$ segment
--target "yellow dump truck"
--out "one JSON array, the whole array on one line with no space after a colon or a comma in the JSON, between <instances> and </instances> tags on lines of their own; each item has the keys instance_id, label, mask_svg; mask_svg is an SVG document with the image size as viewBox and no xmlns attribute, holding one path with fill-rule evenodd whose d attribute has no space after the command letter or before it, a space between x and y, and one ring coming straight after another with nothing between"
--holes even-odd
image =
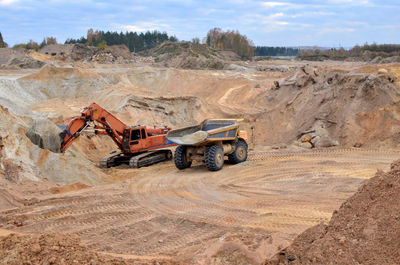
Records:
<instances>
[{"instance_id":1,"label":"yellow dump truck","mask_svg":"<svg viewBox=\"0 0 400 265\"><path fill-rule=\"evenodd\" d=\"M236 164L246 161L248 152L247 135L246 131L239 130L239 122L235 119L208 119L197 125L169 131L166 136L168 140L178 145L175 151L174 161L177 168L181 170L190 167L193 161L199 161L204 162L209 171L219 171L223 166L226 155L230 163Z\"/></svg>"}]
</instances>

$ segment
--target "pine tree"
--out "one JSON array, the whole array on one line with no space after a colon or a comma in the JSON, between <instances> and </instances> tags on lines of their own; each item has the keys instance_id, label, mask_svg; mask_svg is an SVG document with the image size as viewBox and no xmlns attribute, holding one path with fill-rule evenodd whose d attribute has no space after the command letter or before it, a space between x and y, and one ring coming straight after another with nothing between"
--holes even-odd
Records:
<instances>
[{"instance_id":1,"label":"pine tree","mask_svg":"<svg viewBox=\"0 0 400 265\"><path fill-rule=\"evenodd\" d=\"M107 31L107 32L89 29L87 33L87 38L82 37L79 39L74 39L68 38L65 42L65 44L85 43L87 45L93 46L97 46L104 41L110 46L113 45L119 45L123 44L127 46L131 52L138 52L146 49L150 49L165 41L170 41L175 42L179 40L174 36L168 36L167 32L151 31L143 32L139 34L136 32L113 32Z\"/></svg>"},{"instance_id":2,"label":"pine tree","mask_svg":"<svg viewBox=\"0 0 400 265\"><path fill-rule=\"evenodd\" d=\"M56 38L51 36L52 37L46 37L46 44L48 45L57 44L57 42Z\"/></svg>"},{"instance_id":3,"label":"pine tree","mask_svg":"<svg viewBox=\"0 0 400 265\"><path fill-rule=\"evenodd\" d=\"M4 48L8 47L7 43L4 42L1 32L0 33L0 48Z\"/></svg>"},{"instance_id":4,"label":"pine tree","mask_svg":"<svg viewBox=\"0 0 400 265\"><path fill-rule=\"evenodd\" d=\"M40 48L42 48L47 45L46 39L44 38L42 42L40 44Z\"/></svg>"}]
</instances>

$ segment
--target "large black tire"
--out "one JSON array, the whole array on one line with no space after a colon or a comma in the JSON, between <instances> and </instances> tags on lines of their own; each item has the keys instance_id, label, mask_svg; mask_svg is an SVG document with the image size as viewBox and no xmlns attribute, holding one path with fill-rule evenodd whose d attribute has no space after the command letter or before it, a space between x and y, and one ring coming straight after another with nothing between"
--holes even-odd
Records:
<instances>
[{"instance_id":1,"label":"large black tire","mask_svg":"<svg viewBox=\"0 0 400 265\"><path fill-rule=\"evenodd\" d=\"M235 164L237 164L246 161L248 153L248 147L247 143L242 140L239 140L236 144L236 146L235 151L231 154L228 155L228 159L230 163Z\"/></svg>"},{"instance_id":2,"label":"large black tire","mask_svg":"<svg viewBox=\"0 0 400 265\"><path fill-rule=\"evenodd\" d=\"M187 160L186 151L186 146L179 145L176 149L175 151L174 158L174 162L176 166L179 170L182 170L191 166L192 162Z\"/></svg>"},{"instance_id":3,"label":"large black tire","mask_svg":"<svg viewBox=\"0 0 400 265\"><path fill-rule=\"evenodd\" d=\"M213 145L207 149L206 154L205 164L208 170L213 171L217 171L221 169L223 167L224 163L224 154L223 150L220 146L216 145Z\"/></svg>"}]
</instances>

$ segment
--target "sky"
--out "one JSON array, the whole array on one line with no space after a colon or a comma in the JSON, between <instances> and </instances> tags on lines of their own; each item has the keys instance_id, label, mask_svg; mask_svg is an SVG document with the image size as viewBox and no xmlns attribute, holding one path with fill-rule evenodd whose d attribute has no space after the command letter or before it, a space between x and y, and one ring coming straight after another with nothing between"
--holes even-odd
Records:
<instances>
[{"instance_id":1,"label":"sky","mask_svg":"<svg viewBox=\"0 0 400 265\"><path fill-rule=\"evenodd\" d=\"M373 43L400 43L400 0L379 1L375 0L325 0L321 1L311 0L296 1L290 0L263 1L251 0L204 1L190 0L149 0L145 1L127 0L102 1L90 0L0 0L0 31L8 44L25 43L31 39L40 43L47 36L55 36L59 42L63 42L68 38L78 38L85 35L89 28L114 31L141 31L154 30L165 31L170 35L174 35L180 40L190 40L195 37L204 38L209 29L216 27L226 30L238 30L257 45L272 46L295 46L350 47L356 44Z\"/></svg>"}]
</instances>

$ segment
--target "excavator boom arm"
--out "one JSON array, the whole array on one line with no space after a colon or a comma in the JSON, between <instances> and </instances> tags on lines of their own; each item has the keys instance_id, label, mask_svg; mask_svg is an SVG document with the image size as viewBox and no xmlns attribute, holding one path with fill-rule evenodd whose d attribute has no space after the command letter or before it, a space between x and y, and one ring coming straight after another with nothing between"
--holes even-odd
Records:
<instances>
[{"instance_id":1,"label":"excavator boom arm","mask_svg":"<svg viewBox=\"0 0 400 265\"><path fill-rule=\"evenodd\" d=\"M88 131L93 132L97 134L104 134L109 135L122 151L122 137L124 129L127 127L123 122L97 104L93 103L81 110L81 116L73 117L67 120L64 127L65 135L63 142L61 146L61 151L65 152L72 143L74 141L79 137L82 132Z\"/></svg>"}]
</instances>

